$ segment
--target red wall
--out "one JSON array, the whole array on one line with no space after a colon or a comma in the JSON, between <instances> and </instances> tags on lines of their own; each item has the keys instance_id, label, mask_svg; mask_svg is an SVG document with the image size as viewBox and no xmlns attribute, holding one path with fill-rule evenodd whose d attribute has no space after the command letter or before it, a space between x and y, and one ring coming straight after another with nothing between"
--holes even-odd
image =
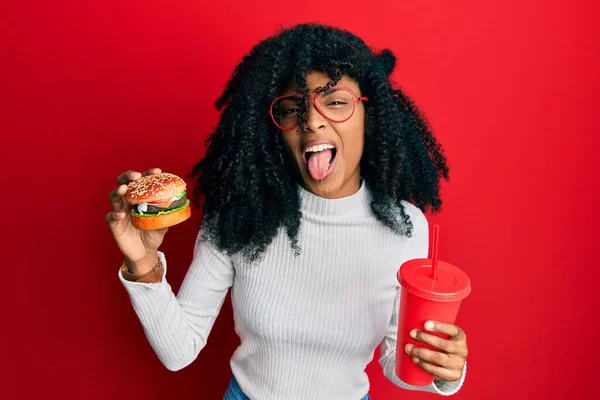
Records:
<instances>
[{"instance_id":1,"label":"red wall","mask_svg":"<svg viewBox=\"0 0 600 400\"><path fill-rule=\"evenodd\" d=\"M175 374L164 369L152 351L116 274L121 260L103 218L109 207L107 196L119 171L157 166L174 173L185 174L203 153L203 140L218 120L213 105L237 61L258 41L272 33L277 26L307 21L327 22L351 29L377 48L390 47L400 57L395 77L423 108L446 150L452 169L452 181L444 186L445 210L429 220L441 225L440 258L461 266L472 278L473 290L456 321L469 334L469 371L466 384L456 399L591 399L600 394L597 383L599 302L593 293L600 276L593 252L598 247L598 168L598 7L591 1L442 1L328 2L320 1L248 3L184 1L104 1L94 2L9 2L0 14L2 157L3 211L3 286L4 320L0 343L4 369L0 394L4 398L32 398L55 392L65 398L220 399L230 378L228 360L237 343L228 302L205 349L194 364ZM170 259L170 285L177 291L189 263L199 214L196 210L194 220L171 229L163 248ZM375 361L369 367L373 399L420 399L431 395L405 392L386 381Z\"/></svg>"}]
</instances>

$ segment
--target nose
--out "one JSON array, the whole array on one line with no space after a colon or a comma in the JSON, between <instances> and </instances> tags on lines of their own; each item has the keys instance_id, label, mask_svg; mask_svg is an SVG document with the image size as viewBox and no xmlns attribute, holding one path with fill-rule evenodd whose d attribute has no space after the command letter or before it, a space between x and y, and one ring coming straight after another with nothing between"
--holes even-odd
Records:
<instances>
[{"instance_id":1,"label":"nose","mask_svg":"<svg viewBox=\"0 0 600 400\"><path fill-rule=\"evenodd\" d=\"M304 126L304 131L313 132L313 133L326 127L327 121L324 117L316 108L312 100L309 102L309 106L307 110L307 120Z\"/></svg>"}]
</instances>

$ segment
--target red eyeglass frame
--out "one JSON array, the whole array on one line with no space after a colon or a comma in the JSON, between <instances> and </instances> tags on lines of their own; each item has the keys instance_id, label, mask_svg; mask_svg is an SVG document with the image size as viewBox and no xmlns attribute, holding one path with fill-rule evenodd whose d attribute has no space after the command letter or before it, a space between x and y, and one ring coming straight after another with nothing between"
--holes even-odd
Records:
<instances>
[{"instance_id":1,"label":"red eyeglass frame","mask_svg":"<svg viewBox=\"0 0 600 400\"><path fill-rule=\"evenodd\" d=\"M354 94L349 88L341 87L331 87L326 91L337 90L344 90L350 93L353 99L353 109L351 114L346 118L342 120L335 120L327 117L321 109L316 101L316 97L321 94L321 92L315 93L312 97L313 104L318 112L326 119L332 122L339 123L345 122L350 119L353 115L356 109L356 103L359 101L368 101L368 98L364 96L359 97ZM288 131L297 128L298 124L292 127L288 128L284 128L279 125L276 121L273 114L273 107L275 103L283 98L293 97L297 97L301 98L304 96L300 94L288 94L280 96L273 100L270 106L269 113L275 125L281 130Z\"/></svg>"}]
</instances>

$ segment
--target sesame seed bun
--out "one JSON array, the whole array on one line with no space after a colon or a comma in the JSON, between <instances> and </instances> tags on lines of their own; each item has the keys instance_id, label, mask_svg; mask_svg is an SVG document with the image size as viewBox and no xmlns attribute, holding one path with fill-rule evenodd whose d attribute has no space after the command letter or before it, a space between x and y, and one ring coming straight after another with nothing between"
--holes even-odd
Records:
<instances>
[{"instance_id":1,"label":"sesame seed bun","mask_svg":"<svg viewBox=\"0 0 600 400\"><path fill-rule=\"evenodd\" d=\"M136 181L129 183L127 191L125 195L125 200L131 204L137 204L149 202L165 201L181 193L186 190L186 184L184 180L174 174L166 173L159 173L161 174L147 175Z\"/></svg>"},{"instance_id":2,"label":"sesame seed bun","mask_svg":"<svg viewBox=\"0 0 600 400\"><path fill-rule=\"evenodd\" d=\"M188 205L179 210L165 214L153 216L152 215L142 216L131 215L131 222L137 229L146 230L156 230L172 226L180 223L188 219L191 215L191 207Z\"/></svg>"}]
</instances>

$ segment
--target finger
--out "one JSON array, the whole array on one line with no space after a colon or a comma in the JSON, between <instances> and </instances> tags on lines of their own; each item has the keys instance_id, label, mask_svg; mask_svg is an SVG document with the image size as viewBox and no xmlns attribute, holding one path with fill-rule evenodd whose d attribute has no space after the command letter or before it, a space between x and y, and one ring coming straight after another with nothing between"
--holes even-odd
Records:
<instances>
[{"instance_id":1,"label":"finger","mask_svg":"<svg viewBox=\"0 0 600 400\"><path fill-rule=\"evenodd\" d=\"M123 184L116 188L110 193L109 198L113 211L117 212L122 211L125 209L123 198L127 190L127 185Z\"/></svg>"},{"instance_id":2,"label":"finger","mask_svg":"<svg viewBox=\"0 0 600 400\"><path fill-rule=\"evenodd\" d=\"M126 213L121 211L119 212L109 212L105 215L105 219L109 225L112 230L113 230L118 226L119 222L120 221L126 217Z\"/></svg>"},{"instance_id":3,"label":"finger","mask_svg":"<svg viewBox=\"0 0 600 400\"><path fill-rule=\"evenodd\" d=\"M434 321L427 321L425 324L425 328L429 331L442 333L450 336L450 339L453 340L466 341L466 335L462 329L457 326L453 324L446 323Z\"/></svg>"},{"instance_id":4,"label":"finger","mask_svg":"<svg viewBox=\"0 0 600 400\"><path fill-rule=\"evenodd\" d=\"M145 176L153 174L158 174L162 173L162 170L159 168L151 168L145 171L144 171L142 175Z\"/></svg>"},{"instance_id":5,"label":"finger","mask_svg":"<svg viewBox=\"0 0 600 400\"><path fill-rule=\"evenodd\" d=\"M123 184L127 184L142 177L142 174L137 171L129 170L117 176L117 184L119 185Z\"/></svg>"},{"instance_id":6,"label":"finger","mask_svg":"<svg viewBox=\"0 0 600 400\"><path fill-rule=\"evenodd\" d=\"M427 372L442 379L446 381L456 381L460 379L462 374L462 370L453 370L429 363L429 362L417 358L413 358L413 360L416 364Z\"/></svg>"},{"instance_id":7,"label":"finger","mask_svg":"<svg viewBox=\"0 0 600 400\"><path fill-rule=\"evenodd\" d=\"M415 329L410 332L410 336L415 339L421 342L426 343L435 347L447 353L458 353L460 346L456 343L451 341L432 334L430 334L420 330Z\"/></svg>"},{"instance_id":8,"label":"finger","mask_svg":"<svg viewBox=\"0 0 600 400\"><path fill-rule=\"evenodd\" d=\"M462 358L454 356L441 352L428 349L423 347L415 346L408 344L405 348L406 353L413 358L417 358L442 367L453 370L454 369L458 369L462 370L462 368L464 361Z\"/></svg>"}]
</instances>

